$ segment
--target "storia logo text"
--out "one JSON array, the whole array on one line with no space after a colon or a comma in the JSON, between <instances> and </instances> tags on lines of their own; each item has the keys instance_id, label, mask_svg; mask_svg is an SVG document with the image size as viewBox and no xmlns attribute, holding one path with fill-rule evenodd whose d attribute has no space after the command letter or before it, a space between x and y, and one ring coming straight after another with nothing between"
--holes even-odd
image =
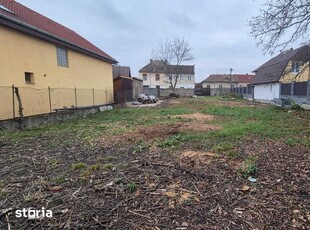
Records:
<instances>
[{"instance_id":1,"label":"storia logo text","mask_svg":"<svg viewBox=\"0 0 310 230\"><path fill-rule=\"evenodd\" d=\"M33 219L48 218L52 218L52 211L50 210L48 210L43 207L41 208L43 209L39 210L32 208L24 208L20 210L16 210L15 212L15 216L18 218L25 217L23 218Z\"/></svg>"}]
</instances>

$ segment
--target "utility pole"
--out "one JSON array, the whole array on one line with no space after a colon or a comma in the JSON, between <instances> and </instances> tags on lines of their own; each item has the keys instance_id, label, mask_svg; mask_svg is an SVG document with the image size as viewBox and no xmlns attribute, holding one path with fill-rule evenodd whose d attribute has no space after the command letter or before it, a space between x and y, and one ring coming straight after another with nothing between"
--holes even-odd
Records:
<instances>
[{"instance_id":1,"label":"utility pole","mask_svg":"<svg viewBox=\"0 0 310 230\"><path fill-rule=\"evenodd\" d=\"M230 69L230 88L232 91L232 73L233 69L231 67Z\"/></svg>"}]
</instances>

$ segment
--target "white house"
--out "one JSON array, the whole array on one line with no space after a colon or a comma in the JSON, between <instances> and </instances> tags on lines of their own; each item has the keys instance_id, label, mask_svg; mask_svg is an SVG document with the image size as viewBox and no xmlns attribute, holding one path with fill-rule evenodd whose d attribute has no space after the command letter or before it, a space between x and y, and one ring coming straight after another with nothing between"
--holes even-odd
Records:
<instances>
[{"instance_id":1,"label":"white house","mask_svg":"<svg viewBox=\"0 0 310 230\"><path fill-rule=\"evenodd\" d=\"M158 87L161 88L170 88L170 83L169 78L174 79L177 74L178 78L176 88L187 88L194 89L195 85L195 78L194 65L164 65L163 61L155 60L151 59L149 64L148 64L139 70L139 76L143 81L143 87L154 88Z\"/></svg>"},{"instance_id":2,"label":"white house","mask_svg":"<svg viewBox=\"0 0 310 230\"><path fill-rule=\"evenodd\" d=\"M268 61L254 71L255 75L251 83L254 87L254 99L265 100L272 100L280 97L281 93L281 83L300 82L310 80L309 63L310 51L310 47L308 44L297 49L291 49L283 52Z\"/></svg>"}]
</instances>

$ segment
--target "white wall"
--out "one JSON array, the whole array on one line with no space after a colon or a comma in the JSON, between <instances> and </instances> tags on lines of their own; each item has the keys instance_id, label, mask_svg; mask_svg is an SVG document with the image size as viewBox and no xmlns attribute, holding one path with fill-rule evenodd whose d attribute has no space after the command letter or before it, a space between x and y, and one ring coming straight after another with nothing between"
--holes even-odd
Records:
<instances>
[{"instance_id":1,"label":"white wall","mask_svg":"<svg viewBox=\"0 0 310 230\"><path fill-rule=\"evenodd\" d=\"M156 86L160 86L160 88L169 88L170 86L168 78L165 74L161 73L160 76L160 80L158 81L156 81L155 73L139 73L139 76L142 80L143 78L143 86L147 86L150 88L156 88ZM184 75L182 73L179 78L177 83L176 88L187 88L194 89L195 87L195 75L193 74L188 74ZM144 81L143 74L147 74L147 79L145 80Z\"/></svg>"},{"instance_id":2,"label":"white wall","mask_svg":"<svg viewBox=\"0 0 310 230\"><path fill-rule=\"evenodd\" d=\"M254 85L254 99L269 100L271 100L275 98L279 98L280 96L280 83L271 83L267 84L264 84Z\"/></svg>"}]
</instances>

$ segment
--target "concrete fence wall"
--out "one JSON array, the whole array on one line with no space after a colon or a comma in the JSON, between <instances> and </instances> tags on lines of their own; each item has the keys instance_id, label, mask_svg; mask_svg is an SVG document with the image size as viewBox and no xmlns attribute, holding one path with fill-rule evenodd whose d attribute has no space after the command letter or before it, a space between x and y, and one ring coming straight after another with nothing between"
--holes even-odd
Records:
<instances>
[{"instance_id":1,"label":"concrete fence wall","mask_svg":"<svg viewBox=\"0 0 310 230\"><path fill-rule=\"evenodd\" d=\"M171 89L152 88L146 88L148 87L144 88L144 94L149 95L155 95L157 97L168 97L170 93L173 93L173 90ZM174 90L174 93L179 94L181 96L190 96L194 95L194 89L179 88Z\"/></svg>"},{"instance_id":2,"label":"concrete fence wall","mask_svg":"<svg viewBox=\"0 0 310 230\"><path fill-rule=\"evenodd\" d=\"M107 106L99 106L90 108L78 109L72 109L60 111L53 113L32 116L7 120L0 121L0 130L21 130L23 129L35 127L46 124L53 124L62 121L79 118L82 117L99 112L109 110L114 108L110 105L105 105Z\"/></svg>"}]
</instances>

